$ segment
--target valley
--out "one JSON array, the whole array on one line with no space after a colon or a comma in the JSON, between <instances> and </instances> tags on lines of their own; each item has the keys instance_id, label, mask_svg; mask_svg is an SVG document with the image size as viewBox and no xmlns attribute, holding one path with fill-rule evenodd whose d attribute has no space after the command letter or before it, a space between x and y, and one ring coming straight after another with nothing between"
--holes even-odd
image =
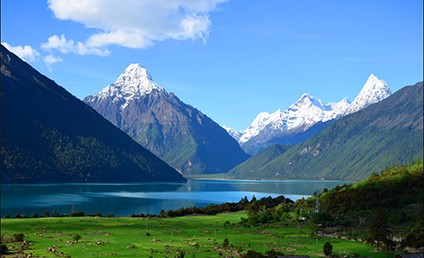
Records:
<instances>
[{"instance_id":1,"label":"valley","mask_svg":"<svg viewBox=\"0 0 424 258\"><path fill-rule=\"evenodd\" d=\"M10 258L53 257L139 257L194 258L198 257L261 258L424 258L424 180L423 1L377 1L355 0L333 1L287 1L183 0L160 1L152 0L117 1L113 0L1 0L0 153L0 256Z\"/></svg>"},{"instance_id":2,"label":"valley","mask_svg":"<svg viewBox=\"0 0 424 258\"><path fill-rule=\"evenodd\" d=\"M65 216L58 215L39 218L1 218L2 234L2 247L5 257L21 254L28 254L45 257L54 257L58 255L65 257L97 256L106 257L165 257L274 257L278 255L301 255L311 257L323 257L323 245L331 245L330 254L336 257L392 257L396 254L407 252L418 252L424 247L423 238L422 202L424 186L423 181L423 161L406 166L391 168L356 184L340 186L332 190L327 189L308 199L301 199L294 202L281 196L276 198L247 199L243 198L237 203L227 203L199 208L193 207L162 212L158 215L148 216L118 217L97 215L90 217L82 217L81 212ZM361 196L375 196L365 199ZM398 191L399 195L391 194Z\"/></svg>"}]
</instances>

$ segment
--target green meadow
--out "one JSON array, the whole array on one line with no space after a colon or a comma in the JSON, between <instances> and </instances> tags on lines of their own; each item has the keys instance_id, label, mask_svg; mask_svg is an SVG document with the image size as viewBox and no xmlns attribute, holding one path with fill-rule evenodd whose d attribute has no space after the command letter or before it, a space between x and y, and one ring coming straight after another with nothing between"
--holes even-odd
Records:
<instances>
[{"instance_id":1,"label":"green meadow","mask_svg":"<svg viewBox=\"0 0 424 258\"><path fill-rule=\"evenodd\" d=\"M300 222L278 223L253 227L245 227L239 223L242 217L247 218L247 214L243 212L236 212L207 216L188 216L173 218L137 218L121 217L117 218L95 217L73 217L1 219L1 228L2 240L10 252L3 257L18 257L19 253L32 254L33 257L180 257L242 257L248 250L252 250L263 253L272 249L287 255L307 255L311 257L323 257L323 245L328 241L333 245L333 255L355 257L359 256L376 257L387 257L387 253L379 253L374 251L374 247L365 243L333 238L319 238L313 237L312 230L307 225ZM18 242L13 241L15 234L24 234L24 241Z\"/></svg>"}]
</instances>

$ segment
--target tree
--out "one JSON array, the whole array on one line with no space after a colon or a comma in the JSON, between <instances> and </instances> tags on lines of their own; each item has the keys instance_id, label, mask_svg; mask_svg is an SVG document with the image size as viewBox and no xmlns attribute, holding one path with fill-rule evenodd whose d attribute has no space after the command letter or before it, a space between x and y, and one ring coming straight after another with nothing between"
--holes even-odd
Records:
<instances>
[{"instance_id":1,"label":"tree","mask_svg":"<svg viewBox=\"0 0 424 258\"><path fill-rule=\"evenodd\" d=\"M223 242L223 247L228 247L229 245L229 241L226 237Z\"/></svg>"},{"instance_id":2,"label":"tree","mask_svg":"<svg viewBox=\"0 0 424 258\"><path fill-rule=\"evenodd\" d=\"M323 246L323 251L325 256L327 257L331 255L332 253L333 247L331 243L327 241Z\"/></svg>"},{"instance_id":3,"label":"tree","mask_svg":"<svg viewBox=\"0 0 424 258\"><path fill-rule=\"evenodd\" d=\"M77 234L73 236L73 240L78 243L78 242L82 237L78 234Z\"/></svg>"},{"instance_id":4,"label":"tree","mask_svg":"<svg viewBox=\"0 0 424 258\"><path fill-rule=\"evenodd\" d=\"M378 244L377 245L377 250L380 251L381 244L383 243L387 243L389 239L391 232L389 228L387 219L382 209L378 209L375 211L375 215L370 228L370 237L368 240L369 242Z\"/></svg>"}]
</instances>

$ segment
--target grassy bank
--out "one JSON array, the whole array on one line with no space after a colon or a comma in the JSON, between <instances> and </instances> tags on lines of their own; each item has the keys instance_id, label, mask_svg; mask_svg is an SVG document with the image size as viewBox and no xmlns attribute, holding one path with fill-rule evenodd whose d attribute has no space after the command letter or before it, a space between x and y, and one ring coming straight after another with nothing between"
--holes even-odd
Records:
<instances>
[{"instance_id":1,"label":"grassy bank","mask_svg":"<svg viewBox=\"0 0 424 258\"><path fill-rule=\"evenodd\" d=\"M373 247L367 244L339 239L322 238L318 239L311 237L311 229L301 223L288 224L284 223L276 223L255 227L243 227L239 222L242 217L247 217L244 212L218 214L214 216L189 216L174 218L111 218L79 217L23 219L1 219L1 228L3 240L12 240L14 235L23 233L25 242L15 243L7 242L8 250L26 248L25 253L40 257L56 257L60 255L74 257L184 257L210 257L237 257L249 250L255 250L263 253L272 249L286 254L307 255L313 257L323 256L323 244L328 241L333 245L333 254L338 255L346 254L373 257L386 257L385 253L375 253ZM226 247L225 239L229 239Z\"/></svg>"}]
</instances>

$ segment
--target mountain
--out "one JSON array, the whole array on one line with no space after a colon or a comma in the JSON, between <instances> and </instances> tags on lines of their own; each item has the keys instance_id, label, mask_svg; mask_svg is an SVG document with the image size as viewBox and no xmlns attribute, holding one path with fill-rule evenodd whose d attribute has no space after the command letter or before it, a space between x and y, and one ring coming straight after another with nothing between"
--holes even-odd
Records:
<instances>
[{"instance_id":1,"label":"mountain","mask_svg":"<svg viewBox=\"0 0 424 258\"><path fill-rule=\"evenodd\" d=\"M154 153L183 174L196 174L221 173L226 172L249 157L240 147L236 140L229 135L226 130L195 108L184 103L176 96L156 84L145 68L137 64L130 64L115 82L101 90L98 94L86 97L84 101L95 109L107 119L142 145Z\"/></svg>"},{"instance_id":2,"label":"mountain","mask_svg":"<svg viewBox=\"0 0 424 258\"><path fill-rule=\"evenodd\" d=\"M383 100L359 111L343 117L334 122L318 134L306 141L294 146L275 158L261 157L268 160L264 166L258 161L252 164L249 159L226 174L231 178L292 179L300 179L359 180L366 178L372 172L378 172L389 166L407 163L423 157L423 83L421 82L413 86L405 87ZM250 162L249 166L245 165Z\"/></svg>"},{"instance_id":3,"label":"mountain","mask_svg":"<svg viewBox=\"0 0 424 258\"><path fill-rule=\"evenodd\" d=\"M290 145L276 144L269 147L260 153L252 157L246 161L242 163L232 170L232 173L227 174L231 176L237 175L241 170L243 174L243 177L247 178L256 179L260 179L260 178L256 172L257 168L265 166L270 162L288 150L291 146Z\"/></svg>"},{"instance_id":4,"label":"mountain","mask_svg":"<svg viewBox=\"0 0 424 258\"><path fill-rule=\"evenodd\" d=\"M391 93L390 89L384 81L378 79L375 75L371 74L360 92L351 104L347 97L338 102L325 105L322 101L306 93L304 94L293 104L285 111L278 110L270 114L266 112L259 113L247 129L237 132L233 128L230 134L237 139L243 149L250 154L255 154L269 146L276 143L285 144L295 144L309 138L324 129L326 125L332 124L331 121L360 110L370 105L388 97ZM308 130L318 123L322 125Z\"/></svg>"},{"instance_id":5,"label":"mountain","mask_svg":"<svg viewBox=\"0 0 424 258\"><path fill-rule=\"evenodd\" d=\"M137 143L91 108L79 100L53 81L38 72L1 45L1 177L2 183L53 183L76 182L129 182L152 181L186 181L179 173L157 157Z\"/></svg>"}]
</instances>

